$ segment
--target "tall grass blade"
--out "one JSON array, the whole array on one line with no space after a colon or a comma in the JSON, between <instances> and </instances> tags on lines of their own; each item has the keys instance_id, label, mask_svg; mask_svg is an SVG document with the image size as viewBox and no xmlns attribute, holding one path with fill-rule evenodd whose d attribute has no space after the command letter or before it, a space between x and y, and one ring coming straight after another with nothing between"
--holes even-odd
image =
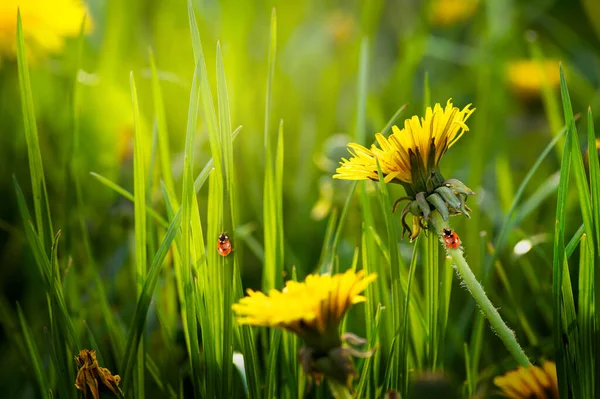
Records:
<instances>
[{"instance_id":1,"label":"tall grass blade","mask_svg":"<svg viewBox=\"0 0 600 399\"><path fill-rule=\"evenodd\" d=\"M145 161L144 157L145 153L145 141L140 124L141 123L139 109L137 91L133 72L130 73L130 80L134 118L134 202L135 248L136 292L138 301L140 301L147 272L147 238L146 215L146 184ZM146 351L143 335L138 349L136 366L137 365L135 381L136 388L135 391L137 396L144 397L145 387L145 365Z\"/></svg>"},{"instance_id":2,"label":"tall grass blade","mask_svg":"<svg viewBox=\"0 0 600 399\"><path fill-rule=\"evenodd\" d=\"M50 398L51 393L46 377L41 356L30 328L19 304L17 304L17 310L24 340L27 350L29 360L39 387L41 398Z\"/></svg>"},{"instance_id":3,"label":"tall grass blade","mask_svg":"<svg viewBox=\"0 0 600 399\"><path fill-rule=\"evenodd\" d=\"M566 210L570 169L571 163L571 149L572 125L575 123L571 120L567 125L568 126L561 166L560 183L559 182L554 239L553 270L553 331L554 347L556 355L557 374L560 397L569 397L569 384L567 380L567 371L570 366L564 339L564 332L568 327L563 325L563 319L564 315L563 306L563 293L562 291L564 275L563 270L565 262L565 242L564 242ZM565 115L572 115L572 112L565 112Z\"/></svg>"},{"instance_id":4,"label":"tall grass blade","mask_svg":"<svg viewBox=\"0 0 600 399\"><path fill-rule=\"evenodd\" d=\"M403 297L407 296L404 288L401 283L400 271L401 269L400 256L397 243L399 242L394 216L392 212L392 202L389 195L387 185L384 181L379 162L377 162L379 181L379 187L380 201L384 216L388 238L388 246L390 258L389 266L391 270L391 283L392 297L391 310L394 330L397 331L401 328L402 317L406 317L400 312L403 308ZM400 351L397 349L392 352L389 369L391 377L389 388L397 390L405 385L405 380L407 377L406 370L402 370L401 363L405 360L400 357ZM398 344L398 333L394 333L394 338Z\"/></svg>"},{"instance_id":5,"label":"tall grass blade","mask_svg":"<svg viewBox=\"0 0 600 399\"><path fill-rule=\"evenodd\" d=\"M45 247L50 245L50 241L54 235L51 219L50 210L42 159L36 122L30 78L22 23L20 9L17 13L17 57L19 81L25 135L26 139L34 206L35 221L36 231L40 238L41 243Z\"/></svg>"},{"instance_id":6,"label":"tall grass blade","mask_svg":"<svg viewBox=\"0 0 600 399\"><path fill-rule=\"evenodd\" d=\"M265 123L264 132L265 154L265 171L263 201L264 235L265 261L263 271L263 290L267 293L270 289L283 287L283 252L283 247L279 242L278 224L282 221L282 215L279 215L281 196L277 182L276 167L275 135L270 132L269 126L270 122L271 100L276 56L277 36L277 21L275 8L271 15L270 35L268 61L268 72L265 105Z\"/></svg>"},{"instance_id":7,"label":"tall grass blade","mask_svg":"<svg viewBox=\"0 0 600 399\"><path fill-rule=\"evenodd\" d=\"M123 375L123 380L124 386L129 386L129 378L132 374L136 362L135 358L138 351L146 324L146 320L149 307L152 300L153 293L159 278L165 259L173 241L180 228L182 213L180 209L173 219L153 260L146 279L144 280L142 289L138 300L129 332L127 338L127 342L125 347L124 362L121 368Z\"/></svg>"},{"instance_id":8,"label":"tall grass blade","mask_svg":"<svg viewBox=\"0 0 600 399\"><path fill-rule=\"evenodd\" d=\"M597 254L600 254L600 167L598 153L596 149L596 139L591 108L588 108L587 121L587 132L588 160L590 179L591 192L593 215L594 220Z\"/></svg>"}]
</instances>

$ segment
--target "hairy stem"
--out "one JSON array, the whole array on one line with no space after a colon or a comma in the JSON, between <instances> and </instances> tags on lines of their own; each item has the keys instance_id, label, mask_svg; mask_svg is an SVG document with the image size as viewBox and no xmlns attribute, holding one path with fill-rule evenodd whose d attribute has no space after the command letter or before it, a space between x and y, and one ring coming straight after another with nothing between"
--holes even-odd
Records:
<instances>
[{"instance_id":1,"label":"hairy stem","mask_svg":"<svg viewBox=\"0 0 600 399\"><path fill-rule=\"evenodd\" d=\"M448 254L452 259L458 273L490 324L492 328L504 344L515 360L523 367L528 367L532 364L517 341L513 331L508 327L485 293L483 288L474 275L464 257L463 250L460 248L453 249L444 245ZM431 214L430 221L435 233L439 235L443 244L443 239L441 236L443 228L449 228L448 222L444 222L439 213L436 211Z\"/></svg>"}]
</instances>

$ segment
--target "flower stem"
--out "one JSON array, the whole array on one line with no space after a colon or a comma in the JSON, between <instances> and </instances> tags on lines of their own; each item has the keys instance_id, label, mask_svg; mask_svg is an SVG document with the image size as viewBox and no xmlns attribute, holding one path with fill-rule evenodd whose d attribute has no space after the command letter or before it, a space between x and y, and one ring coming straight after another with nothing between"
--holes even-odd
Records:
<instances>
[{"instance_id":1,"label":"flower stem","mask_svg":"<svg viewBox=\"0 0 600 399\"><path fill-rule=\"evenodd\" d=\"M347 387L335 381L330 378L327 379L327 380L332 394L335 399L352 399L353 397Z\"/></svg>"},{"instance_id":2,"label":"flower stem","mask_svg":"<svg viewBox=\"0 0 600 399\"><path fill-rule=\"evenodd\" d=\"M523 367L528 367L532 364L517 341L513 331L508 327L485 293L481 285L476 278L465 259L461 248L449 248L444 245L448 254L453 260L457 271L471 294L489 322L492 328L504 344L515 360ZM439 213L435 211L432 212L430 221L436 234L441 234L443 228L449 228L449 224L443 221ZM441 236L440 239L443 243Z\"/></svg>"}]
</instances>

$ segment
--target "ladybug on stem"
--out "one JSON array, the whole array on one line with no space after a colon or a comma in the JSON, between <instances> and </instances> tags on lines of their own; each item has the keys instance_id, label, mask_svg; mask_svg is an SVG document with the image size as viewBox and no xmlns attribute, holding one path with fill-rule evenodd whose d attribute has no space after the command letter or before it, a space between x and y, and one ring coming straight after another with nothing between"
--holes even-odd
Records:
<instances>
[{"instance_id":1,"label":"ladybug on stem","mask_svg":"<svg viewBox=\"0 0 600 399\"><path fill-rule=\"evenodd\" d=\"M447 228L442 228L443 234L443 239L445 244L447 248L452 249L456 249L460 247L461 243L460 237L452 230Z\"/></svg>"},{"instance_id":2,"label":"ladybug on stem","mask_svg":"<svg viewBox=\"0 0 600 399\"><path fill-rule=\"evenodd\" d=\"M230 254L232 250L232 246L228 236L227 236L226 232L222 232L218 238L217 249L219 254L224 257Z\"/></svg>"}]
</instances>

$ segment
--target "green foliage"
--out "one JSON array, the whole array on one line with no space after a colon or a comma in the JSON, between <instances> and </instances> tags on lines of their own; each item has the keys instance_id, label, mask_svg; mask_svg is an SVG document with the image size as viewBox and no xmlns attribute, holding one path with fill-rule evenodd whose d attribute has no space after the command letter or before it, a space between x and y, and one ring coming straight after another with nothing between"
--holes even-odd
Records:
<instances>
[{"instance_id":1,"label":"green foliage","mask_svg":"<svg viewBox=\"0 0 600 399\"><path fill-rule=\"evenodd\" d=\"M592 111L600 107L597 77L588 69L600 60L591 32L600 31L590 0L581 9L590 19L560 14L571 6L492 2L479 7L475 16L454 26L437 25L428 4L401 9L382 1L342 5L281 2L276 6L252 2L187 2L187 7L137 0L93 5L87 18L96 25L90 34L82 21L78 39L66 42L61 54L39 56L26 13L15 13L14 59L0 58L0 178L0 192L7 198L0 207L0 231L3 287L0 303L3 396L12 397L80 397L74 385L78 369L73 357L83 348L96 349L100 365L120 375L123 397L178 397L321 398L348 395L342 387L316 386L297 361L303 342L291 332L238 325L230 308L250 289L265 291L284 288L286 280L302 281L308 273L339 273L351 268L379 275L364 293L367 301L351 308L340 329L365 338L364 350L374 349L372 356L355 359L354 397L379 398L392 389L409 398L422 371L442 372L466 397L497 394L492 379L518 365L487 326L468 291L460 288L450 257L444 258L437 235L424 231L412 245L399 237L399 215L392 212L392 203L404 194L402 187L374 182L347 182L331 179L349 141L371 146L376 131L388 136L393 125L451 97L459 108L471 102L478 109L469 122L470 131L443 157L443 176L461 178L479 194L469 201L473 218L451 218L452 226L461 237L467 262L533 363L555 360L561 397L593 397L600 392L600 320L595 302L600 289L600 170ZM557 58L564 60L555 80L544 68L534 98L525 96L508 83L506 65L527 55L538 67ZM221 231L229 235L234 250L224 258L215 249ZM317 201L326 205L318 218L311 211ZM581 123L585 123L586 140L580 140Z\"/></svg>"}]
</instances>

